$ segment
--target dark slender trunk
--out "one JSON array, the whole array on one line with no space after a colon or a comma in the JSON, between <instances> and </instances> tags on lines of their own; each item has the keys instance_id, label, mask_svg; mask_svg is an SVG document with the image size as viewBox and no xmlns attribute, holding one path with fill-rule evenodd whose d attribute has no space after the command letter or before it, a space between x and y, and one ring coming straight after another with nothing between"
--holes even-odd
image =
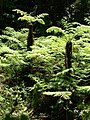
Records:
<instances>
[{"instance_id":1,"label":"dark slender trunk","mask_svg":"<svg viewBox=\"0 0 90 120\"><path fill-rule=\"evenodd\" d=\"M30 51L32 50L30 46L32 46L34 41L33 38L33 25L31 24L29 24L29 31L27 41L27 50Z\"/></svg>"},{"instance_id":2,"label":"dark slender trunk","mask_svg":"<svg viewBox=\"0 0 90 120\"><path fill-rule=\"evenodd\" d=\"M72 61L71 63L72 55L72 43L73 42L69 41L66 43L66 50L65 63L65 67L66 69L70 69L72 66ZM68 75L70 75L71 71L69 70L67 74Z\"/></svg>"}]
</instances>

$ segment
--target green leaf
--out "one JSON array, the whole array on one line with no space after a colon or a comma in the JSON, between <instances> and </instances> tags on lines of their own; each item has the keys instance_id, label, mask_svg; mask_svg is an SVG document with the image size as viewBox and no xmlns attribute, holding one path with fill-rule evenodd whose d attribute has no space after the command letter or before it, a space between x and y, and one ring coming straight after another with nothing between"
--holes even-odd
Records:
<instances>
[{"instance_id":1,"label":"green leaf","mask_svg":"<svg viewBox=\"0 0 90 120\"><path fill-rule=\"evenodd\" d=\"M35 20L35 18L31 16L25 15L23 17L19 17L18 20L26 21L30 22L34 22Z\"/></svg>"},{"instance_id":2,"label":"green leaf","mask_svg":"<svg viewBox=\"0 0 90 120\"><path fill-rule=\"evenodd\" d=\"M73 94L69 91L63 91L61 92L57 91L55 92L43 92L44 95L52 96L56 97L59 96L65 99L70 99L70 96Z\"/></svg>"},{"instance_id":3,"label":"green leaf","mask_svg":"<svg viewBox=\"0 0 90 120\"><path fill-rule=\"evenodd\" d=\"M43 17L50 15L46 13L43 13L39 15L38 14L37 18L45 18Z\"/></svg>"},{"instance_id":4,"label":"green leaf","mask_svg":"<svg viewBox=\"0 0 90 120\"><path fill-rule=\"evenodd\" d=\"M38 18L40 19L36 18L35 21L39 22L41 24L45 25L45 23L42 19Z\"/></svg>"},{"instance_id":5,"label":"green leaf","mask_svg":"<svg viewBox=\"0 0 90 120\"><path fill-rule=\"evenodd\" d=\"M4 99L0 94L0 101L2 102Z\"/></svg>"},{"instance_id":6,"label":"green leaf","mask_svg":"<svg viewBox=\"0 0 90 120\"><path fill-rule=\"evenodd\" d=\"M78 86L77 89L79 92L86 93L90 93L90 86Z\"/></svg>"},{"instance_id":7,"label":"green leaf","mask_svg":"<svg viewBox=\"0 0 90 120\"><path fill-rule=\"evenodd\" d=\"M64 30L61 29L61 28L54 26L51 27L46 30L47 33L55 32L53 33L57 34L55 33L60 33L64 34Z\"/></svg>"},{"instance_id":8,"label":"green leaf","mask_svg":"<svg viewBox=\"0 0 90 120\"><path fill-rule=\"evenodd\" d=\"M22 11L18 9L13 9L15 10L11 10L17 12L17 14L26 15L27 15L27 12Z\"/></svg>"}]
</instances>

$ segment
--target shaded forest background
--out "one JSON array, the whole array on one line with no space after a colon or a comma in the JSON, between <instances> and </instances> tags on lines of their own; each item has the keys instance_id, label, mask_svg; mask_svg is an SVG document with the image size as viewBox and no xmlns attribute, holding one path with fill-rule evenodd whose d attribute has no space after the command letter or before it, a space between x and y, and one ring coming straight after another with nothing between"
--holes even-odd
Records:
<instances>
[{"instance_id":1,"label":"shaded forest background","mask_svg":"<svg viewBox=\"0 0 90 120\"><path fill-rule=\"evenodd\" d=\"M88 16L89 16L90 8L90 4L89 0L59 0L61 1L57 0L58 1L51 0L47 1L49 0L42 0L38 1L33 0L29 1L31 0L18 0L20 1L16 0L15 1L13 0L9 0L11 1L5 0L1 0L0 3L0 10L1 14L0 19L1 17L0 22L0 28L2 28L6 26L11 26L15 28L17 27L15 26L19 27L19 24L18 26L16 19L17 21L18 16L11 10L15 9L19 9L28 13L32 15L33 16L43 13L47 13L49 14L49 18L52 22L53 25L57 25L57 22L61 20L64 16L67 16L69 21L74 21L84 24L82 23L86 24L85 20L83 19ZM11 22L8 22L9 21Z\"/></svg>"}]
</instances>

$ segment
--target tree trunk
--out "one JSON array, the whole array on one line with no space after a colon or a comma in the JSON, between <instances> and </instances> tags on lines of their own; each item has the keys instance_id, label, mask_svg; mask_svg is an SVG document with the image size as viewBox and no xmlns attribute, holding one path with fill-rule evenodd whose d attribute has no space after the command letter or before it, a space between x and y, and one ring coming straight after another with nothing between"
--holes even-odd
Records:
<instances>
[{"instance_id":1,"label":"tree trunk","mask_svg":"<svg viewBox=\"0 0 90 120\"><path fill-rule=\"evenodd\" d=\"M65 67L66 69L70 69L72 66L71 57L72 59L72 42L70 41L69 40L66 44L66 50L65 63ZM71 71L69 70L67 74L70 75Z\"/></svg>"},{"instance_id":2,"label":"tree trunk","mask_svg":"<svg viewBox=\"0 0 90 120\"><path fill-rule=\"evenodd\" d=\"M32 46L34 41L33 38L33 25L31 24L29 24L29 31L27 41L27 51L31 51L32 50L30 46Z\"/></svg>"}]
</instances>

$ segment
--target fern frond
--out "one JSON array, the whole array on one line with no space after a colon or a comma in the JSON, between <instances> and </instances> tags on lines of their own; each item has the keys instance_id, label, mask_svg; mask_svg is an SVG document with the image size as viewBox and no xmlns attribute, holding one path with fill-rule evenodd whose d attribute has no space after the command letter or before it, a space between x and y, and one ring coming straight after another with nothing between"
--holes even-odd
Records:
<instances>
[{"instance_id":1,"label":"fern frond","mask_svg":"<svg viewBox=\"0 0 90 120\"><path fill-rule=\"evenodd\" d=\"M45 18L43 17L50 15L46 13L41 13L43 14L37 15L37 18Z\"/></svg>"},{"instance_id":2,"label":"fern frond","mask_svg":"<svg viewBox=\"0 0 90 120\"><path fill-rule=\"evenodd\" d=\"M48 33L54 32L56 35L56 33L60 33L64 34L64 30L61 29L61 28L54 26L49 28L45 31Z\"/></svg>"},{"instance_id":3,"label":"fern frond","mask_svg":"<svg viewBox=\"0 0 90 120\"><path fill-rule=\"evenodd\" d=\"M45 21L44 23L43 19L39 18L37 18L33 21L35 22L36 21L41 24L45 25Z\"/></svg>"},{"instance_id":4,"label":"fern frond","mask_svg":"<svg viewBox=\"0 0 90 120\"><path fill-rule=\"evenodd\" d=\"M82 93L90 93L90 86L78 86L77 88L77 92L78 91Z\"/></svg>"},{"instance_id":5,"label":"fern frond","mask_svg":"<svg viewBox=\"0 0 90 120\"><path fill-rule=\"evenodd\" d=\"M24 17L20 17L17 19L23 21L34 22L35 20L35 18L31 16L27 15L22 16Z\"/></svg>"},{"instance_id":6,"label":"fern frond","mask_svg":"<svg viewBox=\"0 0 90 120\"><path fill-rule=\"evenodd\" d=\"M17 14L26 15L27 15L27 12L25 12L19 9L15 9L11 11L17 12Z\"/></svg>"},{"instance_id":7,"label":"fern frond","mask_svg":"<svg viewBox=\"0 0 90 120\"><path fill-rule=\"evenodd\" d=\"M73 94L69 91L58 91L54 92L43 92L44 95L53 96L54 97L58 97L58 96L63 98L67 100L68 99L70 99L70 96Z\"/></svg>"}]
</instances>

